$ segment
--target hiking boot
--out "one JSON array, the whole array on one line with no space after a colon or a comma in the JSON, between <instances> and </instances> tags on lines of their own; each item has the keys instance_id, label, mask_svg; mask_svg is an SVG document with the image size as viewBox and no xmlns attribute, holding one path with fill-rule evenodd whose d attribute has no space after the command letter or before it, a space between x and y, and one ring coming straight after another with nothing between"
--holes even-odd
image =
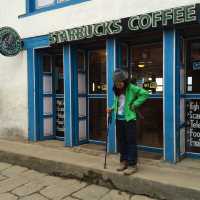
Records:
<instances>
[{"instance_id":1,"label":"hiking boot","mask_svg":"<svg viewBox=\"0 0 200 200\"><path fill-rule=\"evenodd\" d=\"M120 165L117 169L117 171L120 171L118 172L126 170L128 166L126 161L124 161L120 163Z\"/></svg>"},{"instance_id":2,"label":"hiking boot","mask_svg":"<svg viewBox=\"0 0 200 200\"><path fill-rule=\"evenodd\" d=\"M128 167L124 173L124 175L131 175L137 172L137 166L128 166Z\"/></svg>"}]
</instances>

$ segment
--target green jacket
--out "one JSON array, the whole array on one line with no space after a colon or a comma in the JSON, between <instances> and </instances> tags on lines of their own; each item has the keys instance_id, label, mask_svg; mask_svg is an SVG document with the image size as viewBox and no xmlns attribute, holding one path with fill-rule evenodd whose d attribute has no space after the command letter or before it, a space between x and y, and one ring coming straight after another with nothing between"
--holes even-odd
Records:
<instances>
[{"instance_id":1,"label":"green jacket","mask_svg":"<svg viewBox=\"0 0 200 200\"><path fill-rule=\"evenodd\" d=\"M126 121L135 120L137 119L137 115L135 111L141 104L143 104L148 97L149 95L148 91L142 88L137 86L130 83L127 88L125 94L125 103L124 112ZM112 109L114 112L114 117L116 120L116 114L118 109L118 105L119 97L115 96L114 101L114 105L113 103Z\"/></svg>"}]
</instances>

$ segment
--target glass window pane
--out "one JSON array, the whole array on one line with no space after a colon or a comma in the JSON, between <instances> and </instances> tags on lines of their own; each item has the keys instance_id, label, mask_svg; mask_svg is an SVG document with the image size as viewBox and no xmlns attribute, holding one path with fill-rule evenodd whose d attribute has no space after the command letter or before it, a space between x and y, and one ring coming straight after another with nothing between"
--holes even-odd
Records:
<instances>
[{"instance_id":1,"label":"glass window pane","mask_svg":"<svg viewBox=\"0 0 200 200\"><path fill-rule=\"evenodd\" d=\"M86 98L84 97L79 97L79 117L82 117L86 116Z\"/></svg>"},{"instance_id":2,"label":"glass window pane","mask_svg":"<svg viewBox=\"0 0 200 200\"><path fill-rule=\"evenodd\" d=\"M43 113L46 114L52 114L52 97L44 97L43 109Z\"/></svg>"},{"instance_id":3,"label":"glass window pane","mask_svg":"<svg viewBox=\"0 0 200 200\"><path fill-rule=\"evenodd\" d=\"M187 78L186 87L187 92L192 93L199 93L200 91L200 86L199 88L200 82L200 47L200 41L194 41L189 44L190 47L187 49L191 49L189 51L189 59L188 63L186 67L186 74Z\"/></svg>"},{"instance_id":4,"label":"glass window pane","mask_svg":"<svg viewBox=\"0 0 200 200\"><path fill-rule=\"evenodd\" d=\"M81 94L85 94L86 92L86 74L80 73L78 73L78 93Z\"/></svg>"},{"instance_id":5,"label":"glass window pane","mask_svg":"<svg viewBox=\"0 0 200 200\"><path fill-rule=\"evenodd\" d=\"M70 1L72 0L57 0L57 3L61 3Z\"/></svg>"},{"instance_id":6,"label":"glass window pane","mask_svg":"<svg viewBox=\"0 0 200 200\"><path fill-rule=\"evenodd\" d=\"M64 94L64 85L63 70L63 56L61 55L57 55L56 57L55 55L54 66L54 81L55 81L54 85L56 93L57 94Z\"/></svg>"},{"instance_id":7,"label":"glass window pane","mask_svg":"<svg viewBox=\"0 0 200 200\"><path fill-rule=\"evenodd\" d=\"M52 77L47 75L44 75L43 78L43 93L52 93Z\"/></svg>"},{"instance_id":8,"label":"glass window pane","mask_svg":"<svg viewBox=\"0 0 200 200\"><path fill-rule=\"evenodd\" d=\"M82 120L80 121L79 122L79 140L81 141L82 140L87 139L86 124L87 121L86 120Z\"/></svg>"},{"instance_id":9,"label":"glass window pane","mask_svg":"<svg viewBox=\"0 0 200 200\"><path fill-rule=\"evenodd\" d=\"M106 129L107 125L106 118L106 111L105 113L106 107L106 99L89 99L89 127L90 139L97 140L105 140L106 136Z\"/></svg>"},{"instance_id":10,"label":"glass window pane","mask_svg":"<svg viewBox=\"0 0 200 200\"><path fill-rule=\"evenodd\" d=\"M140 110L142 117L137 120L137 125L138 141L140 145L143 145L155 147L163 147L163 106L162 99L149 99L141 106Z\"/></svg>"},{"instance_id":11,"label":"glass window pane","mask_svg":"<svg viewBox=\"0 0 200 200\"><path fill-rule=\"evenodd\" d=\"M85 58L84 51L79 51L81 50L77 51L77 59L78 71L81 72L85 72Z\"/></svg>"},{"instance_id":12,"label":"glass window pane","mask_svg":"<svg viewBox=\"0 0 200 200\"><path fill-rule=\"evenodd\" d=\"M153 45L132 47L131 55L132 63L132 73L131 78L132 76L132 82L143 88L147 89L150 93L161 93L163 90L163 60L162 45L160 44L155 44Z\"/></svg>"},{"instance_id":13,"label":"glass window pane","mask_svg":"<svg viewBox=\"0 0 200 200\"><path fill-rule=\"evenodd\" d=\"M36 0L36 8L40 8L45 7L51 5L53 5L55 1L56 0Z\"/></svg>"},{"instance_id":14,"label":"glass window pane","mask_svg":"<svg viewBox=\"0 0 200 200\"><path fill-rule=\"evenodd\" d=\"M43 72L50 72L48 73L52 72L51 59L51 57L47 55L45 56L43 56Z\"/></svg>"},{"instance_id":15,"label":"glass window pane","mask_svg":"<svg viewBox=\"0 0 200 200\"><path fill-rule=\"evenodd\" d=\"M128 65L128 49L126 45L121 45L122 57L122 62L120 67L122 68L126 68Z\"/></svg>"},{"instance_id":16,"label":"glass window pane","mask_svg":"<svg viewBox=\"0 0 200 200\"><path fill-rule=\"evenodd\" d=\"M51 118L44 118L44 136L49 136L53 135L53 119Z\"/></svg>"},{"instance_id":17,"label":"glass window pane","mask_svg":"<svg viewBox=\"0 0 200 200\"><path fill-rule=\"evenodd\" d=\"M106 83L106 57L105 50L95 50L97 51L93 51L89 52L89 93L92 94L97 94L106 93L107 88Z\"/></svg>"}]
</instances>

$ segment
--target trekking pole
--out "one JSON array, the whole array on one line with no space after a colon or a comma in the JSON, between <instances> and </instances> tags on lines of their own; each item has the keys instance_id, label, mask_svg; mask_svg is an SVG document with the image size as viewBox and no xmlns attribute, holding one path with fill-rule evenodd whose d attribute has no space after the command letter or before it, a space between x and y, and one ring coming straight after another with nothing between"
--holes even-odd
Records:
<instances>
[{"instance_id":1,"label":"trekking pole","mask_svg":"<svg viewBox=\"0 0 200 200\"><path fill-rule=\"evenodd\" d=\"M107 129L106 142L105 158L104 163L104 169L108 168L107 167L107 147L108 143L109 129L112 122L112 112L110 112L108 116L108 125Z\"/></svg>"}]
</instances>

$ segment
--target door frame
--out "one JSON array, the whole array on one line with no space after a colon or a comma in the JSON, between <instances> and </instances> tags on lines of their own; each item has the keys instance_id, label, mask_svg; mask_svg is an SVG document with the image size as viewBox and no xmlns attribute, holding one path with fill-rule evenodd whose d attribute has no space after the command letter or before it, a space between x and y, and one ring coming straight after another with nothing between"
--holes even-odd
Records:
<instances>
[{"instance_id":1,"label":"door frame","mask_svg":"<svg viewBox=\"0 0 200 200\"><path fill-rule=\"evenodd\" d=\"M87 74L87 112L89 115L89 105L90 99L102 99L102 98L106 100L106 105L107 103L107 95L108 97L107 93L103 94L90 94L89 91L89 63L90 53L93 52L100 50L104 50L106 54L106 48L96 48L94 49L88 50L87 53L87 66L86 64L87 68L86 72ZM90 135L89 131L90 133L89 126L90 121L90 117L88 114L87 125L88 141L90 143L101 144L105 144L105 141L96 140L90 139ZM106 72L107 70L106 65L107 67L106 63L105 64ZM105 57L105 62L106 62L106 55ZM107 83L107 78L106 81ZM106 73L107 75L107 72Z\"/></svg>"}]
</instances>

